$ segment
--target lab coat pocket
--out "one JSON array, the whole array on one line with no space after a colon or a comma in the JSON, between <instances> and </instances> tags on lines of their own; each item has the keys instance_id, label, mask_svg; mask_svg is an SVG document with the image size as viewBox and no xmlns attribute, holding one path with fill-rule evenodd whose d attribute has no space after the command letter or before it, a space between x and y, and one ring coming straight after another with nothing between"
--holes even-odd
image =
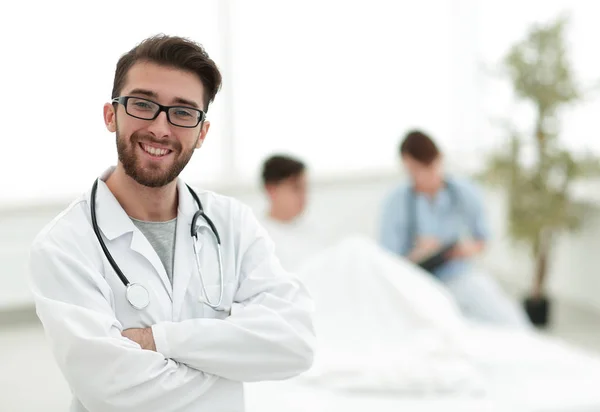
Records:
<instances>
[{"instance_id":1,"label":"lab coat pocket","mask_svg":"<svg viewBox=\"0 0 600 412\"><path fill-rule=\"evenodd\" d=\"M213 308L204 303L207 299L202 299L204 310L204 317L208 318L223 319L229 316L231 312L231 307L233 302L233 298L235 294L235 288L237 284L233 282L224 283L222 300L220 299L221 289L219 284L206 286L206 292L208 295L209 303L218 307Z\"/></svg>"}]
</instances>

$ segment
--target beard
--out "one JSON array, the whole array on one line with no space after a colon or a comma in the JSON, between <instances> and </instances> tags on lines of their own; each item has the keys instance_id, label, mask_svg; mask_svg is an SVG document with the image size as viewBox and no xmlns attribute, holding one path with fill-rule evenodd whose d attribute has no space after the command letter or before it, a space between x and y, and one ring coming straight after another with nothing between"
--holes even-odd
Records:
<instances>
[{"instance_id":1,"label":"beard","mask_svg":"<svg viewBox=\"0 0 600 412\"><path fill-rule=\"evenodd\" d=\"M175 158L169 166L161 164L143 166L143 160L139 157L143 155L135 149L143 150L140 146L141 142L152 144L153 143L164 145L164 141L157 140L150 135L139 132L134 132L129 139L121 138L120 134L117 127L116 136L116 140L118 159L123 166L125 173L139 184L147 187L156 188L165 186L175 180L186 166L192 157L196 143L188 150L184 151L179 141L173 141L169 148L172 152L167 155Z\"/></svg>"}]
</instances>

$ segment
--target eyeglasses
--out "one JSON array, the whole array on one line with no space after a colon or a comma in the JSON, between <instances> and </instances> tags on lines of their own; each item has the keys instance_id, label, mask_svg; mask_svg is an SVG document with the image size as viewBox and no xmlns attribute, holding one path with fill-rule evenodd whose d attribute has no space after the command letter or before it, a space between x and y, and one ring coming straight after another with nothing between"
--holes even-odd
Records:
<instances>
[{"instance_id":1,"label":"eyeglasses","mask_svg":"<svg viewBox=\"0 0 600 412\"><path fill-rule=\"evenodd\" d=\"M162 111L166 113L169 123L179 127L190 128L195 128L201 122L205 120L206 114L201 110L189 107L181 106L164 106L148 99L130 96L123 96L112 99L112 103L119 103L124 106L127 114L138 119L149 120L155 120Z\"/></svg>"}]
</instances>

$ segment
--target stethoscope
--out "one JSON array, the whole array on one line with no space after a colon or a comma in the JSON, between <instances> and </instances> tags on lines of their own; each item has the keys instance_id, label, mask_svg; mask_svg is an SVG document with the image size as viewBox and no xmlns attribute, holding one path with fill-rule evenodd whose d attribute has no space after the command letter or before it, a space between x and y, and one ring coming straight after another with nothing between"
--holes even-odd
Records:
<instances>
[{"instance_id":1,"label":"stethoscope","mask_svg":"<svg viewBox=\"0 0 600 412\"><path fill-rule=\"evenodd\" d=\"M224 291L224 286L223 267L221 249L221 240L218 232L212 221L204 212L200 200L194 190L188 185L186 185L198 207L198 211L194 214L191 224L191 236L194 238L193 245L194 254L204 296L200 300L215 311L223 311L226 309L220 307L223 299ZM218 302L214 305L210 300L206 290L200 266L200 262L197 243L199 242L197 221L201 216L208 224L216 240L216 245L219 269L220 291ZM130 305L136 309L141 310L147 307L150 301L149 292L144 286L138 283L131 283L118 266L109 251L101 236L96 217L96 195L98 183L98 178L93 185L91 195L91 212L92 226L105 255L114 270L126 288L126 297Z\"/></svg>"},{"instance_id":2,"label":"stethoscope","mask_svg":"<svg viewBox=\"0 0 600 412\"><path fill-rule=\"evenodd\" d=\"M417 200L416 191L414 187L409 188L409 196L410 196L408 212L408 223L409 227L408 230L410 243L414 246L418 232L417 227ZM454 183L445 180L444 184L449 193L451 208L458 212L459 217L463 222L466 218L466 208L457 188Z\"/></svg>"}]
</instances>

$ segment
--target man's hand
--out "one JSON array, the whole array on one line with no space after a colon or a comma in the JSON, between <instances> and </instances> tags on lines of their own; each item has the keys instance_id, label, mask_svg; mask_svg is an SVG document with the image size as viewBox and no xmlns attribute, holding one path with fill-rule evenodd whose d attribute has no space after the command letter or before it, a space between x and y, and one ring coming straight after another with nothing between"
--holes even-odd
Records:
<instances>
[{"instance_id":1,"label":"man's hand","mask_svg":"<svg viewBox=\"0 0 600 412\"><path fill-rule=\"evenodd\" d=\"M123 331L121 335L139 344L143 349L147 350L156 351L152 330L151 328L131 328Z\"/></svg>"},{"instance_id":2,"label":"man's hand","mask_svg":"<svg viewBox=\"0 0 600 412\"><path fill-rule=\"evenodd\" d=\"M431 252L440 248L441 247L441 243L440 242L437 238L433 237L419 237L417 240L416 245L416 249L422 250L427 252Z\"/></svg>"},{"instance_id":3,"label":"man's hand","mask_svg":"<svg viewBox=\"0 0 600 412\"><path fill-rule=\"evenodd\" d=\"M419 261L423 258L439 249L441 245L440 241L436 238L432 237L419 237L416 242L415 246L408 256L409 260L415 262Z\"/></svg>"},{"instance_id":4,"label":"man's hand","mask_svg":"<svg viewBox=\"0 0 600 412\"><path fill-rule=\"evenodd\" d=\"M472 240L466 240L456 245L448 254L448 258L455 259L464 259L469 258L479 253L483 250L484 244L482 241Z\"/></svg>"}]
</instances>

